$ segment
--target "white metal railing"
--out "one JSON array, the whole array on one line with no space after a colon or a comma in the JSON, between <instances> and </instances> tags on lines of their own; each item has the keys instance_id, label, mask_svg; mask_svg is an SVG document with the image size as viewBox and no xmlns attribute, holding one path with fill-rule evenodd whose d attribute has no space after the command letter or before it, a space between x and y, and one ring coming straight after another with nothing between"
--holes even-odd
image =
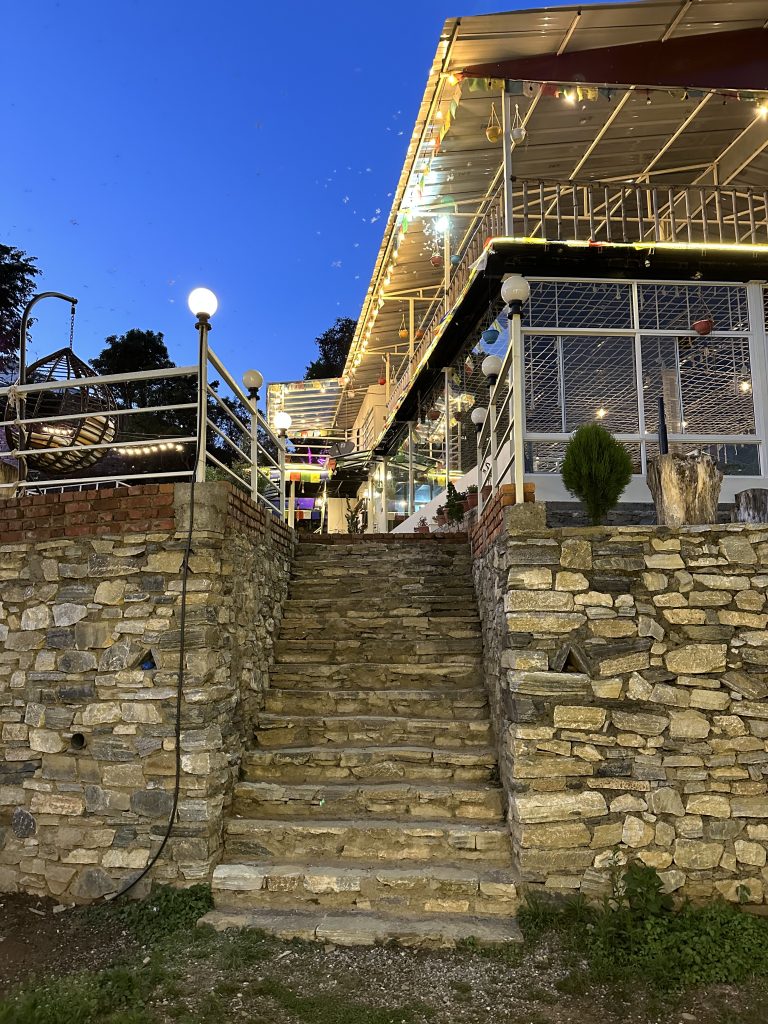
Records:
<instances>
[{"instance_id":1,"label":"white metal railing","mask_svg":"<svg viewBox=\"0 0 768 1024\"><path fill-rule=\"evenodd\" d=\"M571 240L598 243L677 243L701 245L751 245L768 246L768 190L707 185L671 186L657 184L560 181L514 179L511 183L511 200L506 234L512 237L536 238L551 241Z\"/></svg>"},{"instance_id":2,"label":"white metal railing","mask_svg":"<svg viewBox=\"0 0 768 1024\"><path fill-rule=\"evenodd\" d=\"M9 431L15 443L4 456L17 466L18 479L0 483L0 497L15 493L105 485L115 486L150 481L192 480L202 482L212 474L231 481L282 518L285 513L285 441L273 433L253 398L244 392L201 335L198 364L137 372L24 383L0 389L0 432ZM130 385L135 395L152 391L175 383L176 400L122 405L114 398L120 387ZM128 436L132 417L151 415L157 432L138 438ZM66 408L66 399L80 389L97 398L90 407ZM97 425L104 439L91 443L80 429L85 420ZM157 455L156 464L143 471L134 469L136 460L147 455ZM59 456L70 456L71 471L51 472ZM27 410L37 399L43 407L39 413Z\"/></svg>"},{"instance_id":3,"label":"white metal railing","mask_svg":"<svg viewBox=\"0 0 768 1024\"><path fill-rule=\"evenodd\" d=\"M470 280L473 266L482 254L488 237L504 236L504 207L503 182L499 182L489 193L479 209L477 219L473 221L459 248L461 260L452 270L448 287L443 289L435 297L423 316L421 329L423 336L413 352L406 355L393 373L388 403L388 413L397 408L401 399L414 377L426 354L434 342L446 315L453 309Z\"/></svg>"}]
</instances>

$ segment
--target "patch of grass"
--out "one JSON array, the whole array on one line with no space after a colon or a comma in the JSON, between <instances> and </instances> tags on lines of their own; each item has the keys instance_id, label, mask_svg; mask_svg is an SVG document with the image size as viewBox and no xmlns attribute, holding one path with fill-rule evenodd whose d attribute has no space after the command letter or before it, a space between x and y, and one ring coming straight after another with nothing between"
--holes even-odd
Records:
<instances>
[{"instance_id":1,"label":"patch of grass","mask_svg":"<svg viewBox=\"0 0 768 1024\"><path fill-rule=\"evenodd\" d=\"M587 959L589 981L615 985L634 979L644 982L651 990L668 992L694 985L740 983L759 977L768 977L768 920L742 912L738 907L719 901L698 908L687 904L675 911L656 872L642 864L631 864L624 872L615 873L612 896L600 907L591 907L582 900L573 900L559 906L534 900L521 909L519 919L527 939L537 941L550 932L559 935L566 949ZM559 984L560 991L577 994L578 978L564 979Z\"/></svg>"},{"instance_id":2,"label":"patch of grass","mask_svg":"<svg viewBox=\"0 0 768 1024\"><path fill-rule=\"evenodd\" d=\"M395 1009L367 1007L362 1005L341 1003L332 995L326 994L308 997L298 995L288 988L275 980L268 979L259 982L250 988L251 995L267 996L271 998L300 1021L310 1024L415 1024L419 1020L433 1015L427 1007L404 1007Z\"/></svg>"},{"instance_id":3,"label":"patch of grass","mask_svg":"<svg viewBox=\"0 0 768 1024\"><path fill-rule=\"evenodd\" d=\"M82 1024L152 1024L158 1019L155 1014L145 1008L148 1000L166 977L166 973L157 961L152 961L149 965L138 968L118 967L95 974L77 974L19 991L0 1004L0 1024Z\"/></svg>"},{"instance_id":4,"label":"patch of grass","mask_svg":"<svg viewBox=\"0 0 768 1024\"><path fill-rule=\"evenodd\" d=\"M95 919L106 917L118 921L141 944L150 945L160 940L182 932L189 933L195 928L197 920L210 910L213 905L210 887L206 885L197 885L184 889L167 886L157 886L146 900L138 901L123 899L91 908L84 912L85 917L93 915Z\"/></svg>"},{"instance_id":5,"label":"patch of grass","mask_svg":"<svg viewBox=\"0 0 768 1024\"><path fill-rule=\"evenodd\" d=\"M519 962L523 954L522 947L517 943L507 943L496 946L481 946L474 937L469 937L456 942L456 951L475 955L513 965Z\"/></svg>"},{"instance_id":6,"label":"patch of grass","mask_svg":"<svg viewBox=\"0 0 768 1024\"><path fill-rule=\"evenodd\" d=\"M229 971L234 971L241 967L247 967L271 958L281 945L273 936L258 930L247 929L237 932L230 932L223 936L217 936L220 947L217 951L218 960L222 967Z\"/></svg>"}]
</instances>

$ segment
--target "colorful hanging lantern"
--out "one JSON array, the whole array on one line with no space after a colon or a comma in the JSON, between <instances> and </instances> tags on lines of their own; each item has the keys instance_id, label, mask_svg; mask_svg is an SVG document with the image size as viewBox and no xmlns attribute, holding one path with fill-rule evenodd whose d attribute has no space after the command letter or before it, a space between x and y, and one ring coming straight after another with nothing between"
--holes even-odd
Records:
<instances>
[{"instance_id":1,"label":"colorful hanging lantern","mask_svg":"<svg viewBox=\"0 0 768 1024\"><path fill-rule=\"evenodd\" d=\"M485 132L488 141L492 143L497 143L501 137L502 133L502 127L496 112L495 104L492 104L489 120Z\"/></svg>"}]
</instances>

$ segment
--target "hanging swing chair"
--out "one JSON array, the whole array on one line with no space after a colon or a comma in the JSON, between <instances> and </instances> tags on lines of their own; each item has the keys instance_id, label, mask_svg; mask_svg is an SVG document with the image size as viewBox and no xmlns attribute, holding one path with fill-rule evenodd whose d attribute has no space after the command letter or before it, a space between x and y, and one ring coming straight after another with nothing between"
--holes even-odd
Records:
<instances>
[{"instance_id":1,"label":"hanging swing chair","mask_svg":"<svg viewBox=\"0 0 768 1024\"><path fill-rule=\"evenodd\" d=\"M11 450L28 450L24 458L29 469L46 476L75 473L90 467L110 453L109 447L88 451L91 446L113 443L116 435L115 419L108 414L117 408L111 388L101 384L89 384L88 380L97 376L93 369L73 353L74 306L70 332L70 344L31 364L26 370L26 384L35 384L80 380L80 385L63 388L53 388L29 393L23 406L26 425L12 424L6 426L6 439ZM42 422L54 418L53 422Z\"/></svg>"}]
</instances>

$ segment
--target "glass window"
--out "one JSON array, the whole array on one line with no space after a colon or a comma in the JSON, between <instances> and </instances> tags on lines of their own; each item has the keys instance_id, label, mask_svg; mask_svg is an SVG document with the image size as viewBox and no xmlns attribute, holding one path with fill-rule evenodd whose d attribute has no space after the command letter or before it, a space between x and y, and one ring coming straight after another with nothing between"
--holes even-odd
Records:
<instances>
[{"instance_id":1,"label":"glass window","mask_svg":"<svg viewBox=\"0 0 768 1024\"><path fill-rule=\"evenodd\" d=\"M614 433L637 433L639 428L633 339L629 337L581 337L562 337L563 354L566 431L573 431L586 422L601 422Z\"/></svg>"}]
</instances>

